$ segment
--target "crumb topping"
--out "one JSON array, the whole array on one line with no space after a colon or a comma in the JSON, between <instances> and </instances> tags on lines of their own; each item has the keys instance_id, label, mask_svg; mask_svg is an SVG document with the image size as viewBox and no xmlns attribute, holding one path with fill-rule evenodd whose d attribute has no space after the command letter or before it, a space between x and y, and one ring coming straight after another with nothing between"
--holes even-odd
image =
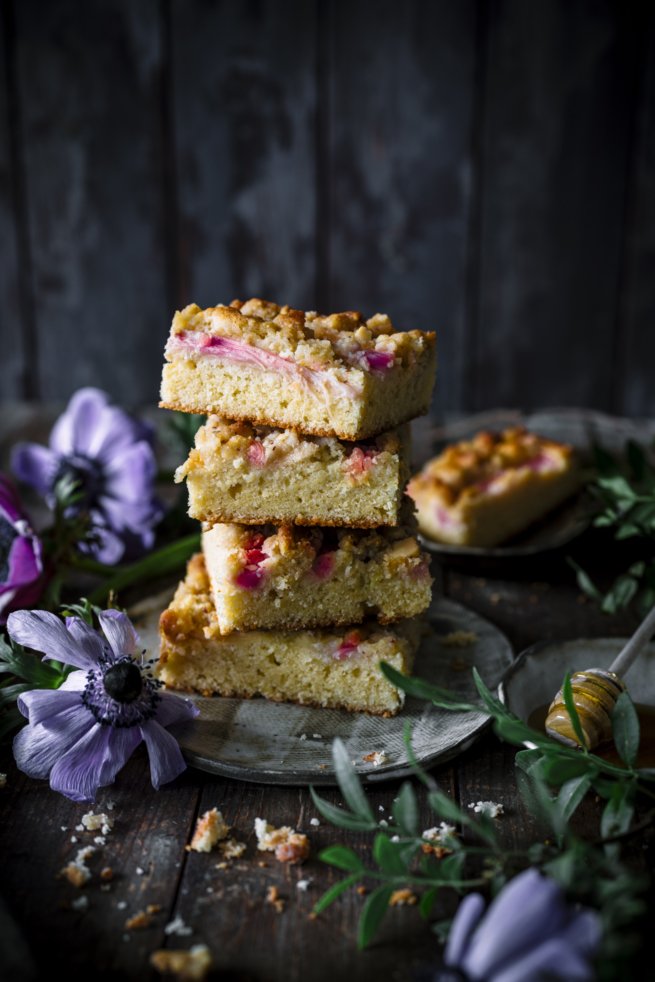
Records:
<instances>
[{"instance_id":1,"label":"crumb topping","mask_svg":"<svg viewBox=\"0 0 655 982\"><path fill-rule=\"evenodd\" d=\"M293 362L311 370L334 369L345 377L350 370L356 369L362 372L383 374L397 365L411 366L419 359L426 348L434 343L434 333L415 330L396 332L387 314L378 314L366 319L358 312L350 311L325 315L313 311L305 312L259 299L253 298L244 302L235 299L230 305L220 305L203 310L195 303L174 314L167 356L173 352L176 340L196 336L206 348L213 339L227 339Z\"/></svg>"},{"instance_id":2,"label":"crumb topping","mask_svg":"<svg viewBox=\"0 0 655 982\"><path fill-rule=\"evenodd\" d=\"M258 847L259 851L272 851L280 862L285 862L291 864L301 863L309 856L310 848L308 837L302 833L298 833L288 826L276 828L271 825L261 818L256 818L254 824Z\"/></svg>"},{"instance_id":3,"label":"crumb topping","mask_svg":"<svg viewBox=\"0 0 655 982\"><path fill-rule=\"evenodd\" d=\"M192 946L190 950L159 949L153 952L150 957L150 963L159 973L172 975L181 982L203 982L212 966L212 957L209 949L205 944Z\"/></svg>"},{"instance_id":4,"label":"crumb topping","mask_svg":"<svg viewBox=\"0 0 655 982\"><path fill-rule=\"evenodd\" d=\"M429 493L448 506L456 504L463 499L486 493L499 493L518 470L528 469L538 473L567 470L575 459L573 447L540 436L522 427L513 427L500 432L481 431L473 439L452 444L444 449L441 454L427 462L423 468L409 483L407 493L414 498L418 495Z\"/></svg>"}]
</instances>

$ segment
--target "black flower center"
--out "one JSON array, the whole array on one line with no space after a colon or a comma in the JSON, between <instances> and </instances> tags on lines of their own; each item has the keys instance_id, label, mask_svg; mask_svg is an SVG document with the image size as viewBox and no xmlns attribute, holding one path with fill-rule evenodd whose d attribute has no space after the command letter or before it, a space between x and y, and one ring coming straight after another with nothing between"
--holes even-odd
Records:
<instances>
[{"instance_id":1,"label":"black flower center","mask_svg":"<svg viewBox=\"0 0 655 982\"><path fill-rule=\"evenodd\" d=\"M73 454L61 461L54 478L53 487L63 479L68 478L72 483L77 496L74 506L76 510L88 510L95 504L103 489L105 482L105 476L102 464L98 461L81 454Z\"/></svg>"},{"instance_id":2,"label":"black flower center","mask_svg":"<svg viewBox=\"0 0 655 982\"><path fill-rule=\"evenodd\" d=\"M125 704L134 702L141 694L143 687L142 675L136 664L123 661L109 668L104 675L103 682L106 693L117 702Z\"/></svg>"},{"instance_id":3,"label":"black flower center","mask_svg":"<svg viewBox=\"0 0 655 982\"><path fill-rule=\"evenodd\" d=\"M0 516L0 583L6 583L9 576L9 556L11 551L11 547L18 534L13 525L4 516Z\"/></svg>"}]
</instances>

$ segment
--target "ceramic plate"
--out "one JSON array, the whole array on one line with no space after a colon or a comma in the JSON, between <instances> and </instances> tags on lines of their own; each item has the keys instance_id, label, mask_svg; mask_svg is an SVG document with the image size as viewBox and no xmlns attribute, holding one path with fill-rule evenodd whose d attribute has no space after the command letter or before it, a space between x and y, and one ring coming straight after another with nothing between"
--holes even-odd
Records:
<instances>
[{"instance_id":1,"label":"ceramic plate","mask_svg":"<svg viewBox=\"0 0 655 982\"><path fill-rule=\"evenodd\" d=\"M628 639L618 638L597 638L538 643L524 651L509 669L500 687L500 696L510 710L526 722L534 711L550 703L560 688L567 671L574 671L595 667L607 669ZM625 676L625 681L634 701L648 705L655 705L655 644L651 643L642 653Z\"/></svg>"},{"instance_id":2,"label":"ceramic plate","mask_svg":"<svg viewBox=\"0 0 655 982\"><path fill-rule=\"evenodd\" d=\"M652 439L654 432L652 423L609 416L591 411L562 409L529 414L512 411L496 410L461 419L432 430L426 437L431 450L422 450L424 460L437 454L449 443L469 438L482 429L499 430L509 427L522 425L545 437L570 444L577 448L584 464L591 465L593 444L599 444L612 453L623 451L628 438L644 443ZM493 548L461 547L443 544L421 536L421 541L426 549L449 560L489 558L493 560L514 559L533 556L568 545L590 526L594 512L594 503L589 493L583 491L552 512L541 521L503 545Z\"/></svg>"},{"instance_id":3,"label":"ceramic plate","mask_svg":"<svg viewBox=\"0 0 655 982\"><path fill-rule=\"evenodd\" d=\"M410 696L398 716L388 719L333 710L269 702L262 699L211 698L193 697L201 712L194 722L173 729L188 763L200 769L237 779L266 784L319 785L335 784L330 746L336 736L343 740L359 775L367 781L380 781L404 776L410 773L403 735L406 722L412 726L414 753L424 768L447 760L470 746L489 722L483 713L446 712ZM470 668L475 664L489 687L496 689L513 658L510 642L496 627L465 607L447 599L435 598L428 613L429 631L418 653L414 674L455 692L466 701L477 701ZM153 655L158 649L157 625L159 614L168 601L161 597L130 611L145 646ZM442 640L454 631L472 632L477 639L467 647L454 647ZM378 767L363 758L379 750L386 757Z\"/></svg>"}]
</instances>

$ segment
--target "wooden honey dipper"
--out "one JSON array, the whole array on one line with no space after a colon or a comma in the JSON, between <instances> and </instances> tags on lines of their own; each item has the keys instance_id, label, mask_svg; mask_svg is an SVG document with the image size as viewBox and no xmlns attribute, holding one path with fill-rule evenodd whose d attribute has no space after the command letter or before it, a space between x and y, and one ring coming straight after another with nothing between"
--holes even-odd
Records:
<instances>
[{"instance_id":1,"label":"wooden honey dipper","mask_svg":"<svg viewBox=\"0 0 655 982\"><path fill-rule=\"evenodd\" d=\"M611 664L608 669L592 668L575 673L570 677L573 698L588 750L612 738L612 713L619 695L627 689L622 678L646 646L655 631L655 606L649 613ZM580 743L575 733L563 697L564 690L560 689L550 705L546 719L545 727L548 735L570 746L579 747Z\"/></svg>"}]
</instances>

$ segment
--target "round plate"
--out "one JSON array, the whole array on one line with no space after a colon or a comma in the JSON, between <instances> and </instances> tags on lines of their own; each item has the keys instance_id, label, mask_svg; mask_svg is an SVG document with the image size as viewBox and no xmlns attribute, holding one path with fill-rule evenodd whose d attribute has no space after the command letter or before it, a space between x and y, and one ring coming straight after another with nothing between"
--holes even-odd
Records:
<instances>
[{"instance_id":1,"label":"round plate","mask_svg":"<svg viewBox=\"0 0 655 982\"><path fill-rule=\"evenodd\" d=\"M430 445L429 451L423 450L424 461L437 455L447 444L470 438L481 430L502 430L509 427L522 426L545 437L576 447L584 465L592 465L594 443L613 453L622 452L628 439L643 443L652 438L655 432L652 422L613 417L589 410L555 409L529 414L506 410L494 410L454 421L433 430L424 437L424 445ZM483 548L449 545L421 536L421 542L426 549L449 560L485 559L498 560L527 558L568 545L590 526L594 513L595 504L588 492L582 491L529 528L503 545L491 548Z\"/></svg>"},{"instance_id":2,"label":"round plate","mask_svg":"<svg viewBox=\"0 0 655 982\"><path fill-rule=\"evenodd\" d=\"M607 669L628 639L618 638L593 638L538 643L525 650L510 667L499 689L499 696L508 708L526 723L534 711L550 703L560 688L567 672L595 668ZM626 675L625 681L634 699L640 703L655 705L655 644L651 643L642 653Z\"/></svg>"},{"instance_id":3,"label":"round plate","mask_svg":"<svg viewBox=\"0 0 655 982\"><path fill-rule=\"evenodd\" d=\"M171 728L189 765L227 777L259 783L297 785L335 785L331 749L335 737L343 739L357 772L364 780L379 781L402 777L411 773L403 736L405 724L410 723L414 754L424 768L446 760L468 748L490 721L484 713L448 712L409 696L401 712L392 719L255 699L192 696L201 713L197 720ZM428 613L429 630L417 655L413 674L457 693L465 701L478 701L471 670L475 664L487 685L495 690L514 657L509 640L496 627L465 607L447 599L435 598ZM157 622L166 601L159 598L130 611L143 643L153 655L158 651ZM456 647L442 640L454 631L472 632L476 639L466 647ZM385 757L378 766L364 758L378 751Z\"/></svg>"}]
</instances>

